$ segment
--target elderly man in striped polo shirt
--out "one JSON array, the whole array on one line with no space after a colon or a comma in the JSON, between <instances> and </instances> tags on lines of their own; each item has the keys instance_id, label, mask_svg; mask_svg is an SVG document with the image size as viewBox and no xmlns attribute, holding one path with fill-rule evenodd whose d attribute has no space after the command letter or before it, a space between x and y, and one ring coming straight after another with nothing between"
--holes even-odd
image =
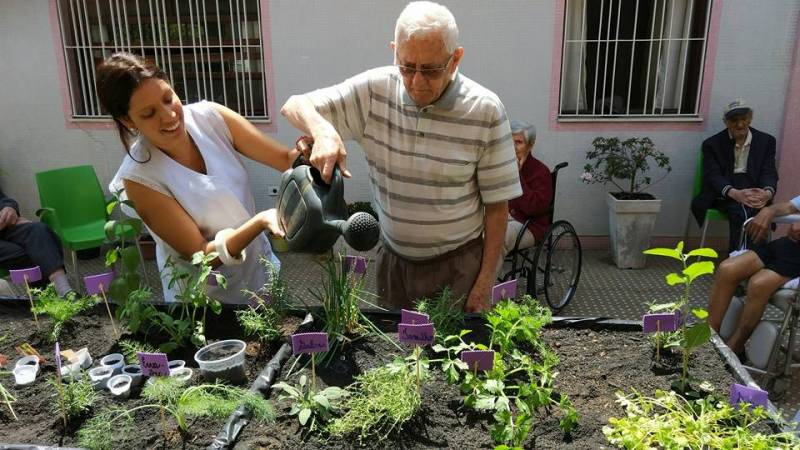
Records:
<instances>
[{"instance_id":1,"label":"elderly man in striped polo shirt","mask_svg":"<svg viewBox=\"0 0 800 450\"><path fill-rule=\"evenodd\" d=\"M281 113L296 127L311 135L315 142L310 160L329 180L335 164L347 178L345 140L356 140L364 150L382 231L382 246L378 249L377 282L383 305L392 308L408 308L420 297L431 297L447 285L456 297L466 296L465 310L478 312L486 308L505 234L509 200L521 195L516 159L505 109L496 95L457 71L465 50L458 46L458 28L448 8L431 2L410 2L397 19L394 41L390 45L394 53L395 65L368 70L334 86L289 98Z\"/></svg>"}]
</instances>

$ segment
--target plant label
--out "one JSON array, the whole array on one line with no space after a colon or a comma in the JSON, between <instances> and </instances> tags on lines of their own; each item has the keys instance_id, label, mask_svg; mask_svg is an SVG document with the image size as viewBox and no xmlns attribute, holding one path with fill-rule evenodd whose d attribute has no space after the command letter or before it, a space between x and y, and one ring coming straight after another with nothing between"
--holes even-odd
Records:
<instances>
[{"instance_id":1,"label":"plant label","mask_svg":"<svg viewBox=\"0 0 800 450\"><path fill-rule=\"evenodd\" d=\"M211 270L209 275L206 279L207 284L210 286L218 286L216 275L220 274L220 272L216 270Z\"/></svg>"},{"instance_id":2,"label":"plant label","mask_svg":"<svg viewBox=\"0 0 800 450\"><path fill-rule=\"evenodd\" d=\"M139 360L143 376L170 376L169 363L166 353L151 353L139 352L137 353Z\"/></svg>"},{"instance_id":3,"label":"plant label","mask_svg":"<svg viewBox=\"0 0 800 450\"><path fill-rule=\"evenodd\" d=\"M114 277L114 272L107 272L101 274L88 276L84 277L84 284L88 295L96 295L101 294L101 291L107 293L109 289L110 284Z\"/></svg>"},{"instance_id":4,"label":"plant label","mask_svg":"<svg viewBox=\"0 0 800 450\"><path fill-rule=\"evenodd\" d=\"M497 284L493 287L491 297L491 302L492 306L504 299L510 299L516 297L517 285L517 281L516 279Z\"/></svg>"},{"instance_id":5,"label":"plant label","mask_svg":"<svg viewBox=\"0 0 800 450\"><path fill-rule=\"evenodd\" d=\"M750 403L752 407L759 406L767 407L768 401L768 393L765 391L755 387L751 387L738 384L733 384L731 387L730 400L731 405L735 407L739 402Z\"/></svg>"},{"instance_id":6,"label":"plant label","mask_svg":"<svg viewBox=\"0 0 800 450\"><path fill-rule=\"evenodd\" d=\"M299 333L291 335L293 354L306 354L323 352L328 351L329 347L328 334L323 332L311 332L307 333Z\"/></svg>"},{"instance_id":7,"label":"plant label","mask_svg":"<svg viewBox=\"0 0 800 450\"><path fill-rule=\"evenodd\" d=\"M61 357L60 346L59 342L55 343L54 357L55 355L56 369L57 369L56 373L60 376L62 367L62 362Z\"/></svg>"},{"instance_id":8,"label":"plant label","mask_svg":"<svg viewBox=\"0 0 800 450\"><path fill-rule=\"evenodd\" d=\"M366 272L367 264L366 258L362 256L346 255L344 262L344 268L345 272L349 272L351 270L356 274L363 274Z\"/></svg>"},{"instance_id":9,"label":"plant label","mask_svg":"<svg viewBox=\"0 0 800 450\"><path fill-rule=\"evenodd\" d=\"M401 311L401 319L400 323L405 324L427 324L431 323L428 315L420 312L403 309Z\"/></svg>"},{"instance_id":10,"label":"plant label","mask_svg":"<svg viewBox=\"0 0 800 450\"><path fill-rule=\"evenodd\" d=\"M15 270L9 270L10 276L13 283L18 284L25 284L26 280L29 283L38 281L42 279L41 268L38 266L28 268Z\"/></svg>"},{"instance_id":11,"label":"plant label","mask_svg":"<svg viewBox=\"0 0 800 450\"><path fill-rule=\"evenodd\" d=\"M400 342L412 345L430 345L433 343L434 335L434 327L432 323L424 324L398 324L398 335Z\"/></svg>"},{"instance_id":12,"label":"plant label","mask_svg":"<svg viewBox=\"0 0 800 450\"><path fill-rule=\"evenodd\" d=\"M475 350L471 351L465 350L460 355L460 359L467 364L470 370L478 370L487 371L493 369L494 351L490 350Z\"/></svg>"},{"instance_id":13,"label":"plant label","mask_svg":"<svg viewBox=\"0 0 800 450\"><path fill-rule=\"evenodd\" d=\"M679 326L679 312L670 313L646 314L643 317L643 331L646 333L659 332L657 331L665 332L669 332L677 330Z\"/></svg>"}]
</instances>

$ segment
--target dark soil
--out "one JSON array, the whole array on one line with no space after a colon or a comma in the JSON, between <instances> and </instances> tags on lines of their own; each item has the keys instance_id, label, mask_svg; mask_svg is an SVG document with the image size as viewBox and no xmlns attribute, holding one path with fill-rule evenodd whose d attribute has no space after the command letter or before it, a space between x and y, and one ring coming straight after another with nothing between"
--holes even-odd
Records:
<instances>
[{"instance_id":1,"label":"dark soil","mask_svg":"<svg viewBox=\"0 0 800 450\"><path fill-rule=\"evenodd\" d=\"M649 395L657 389L668 389L679 371L675 365L680 359L664 357L664 367L655 371L650 367L653 359L649 339L640 332L562 329L552 329L544 331L544 340L561 358L555 385L557 391L568 395L580 415L580 425L567 437L557 428L561 413L555 408L551 414L541 410L525 448L594 450L608 447L601 429L612 416L623 416L623 410L615 401L615 391L635 389ZM399 431L385 437L358 443L357 437L342 439L326 438L320 432L305 437L296 417L287 415L291 404L287 400L275 401L278 417L276 423L268 425L248 425L235 448L239 450L284 449L420 449L441 448L462 449L495 448L490 436L491 416L462 407L458 387L447 384L438 371L432 368L433 378L422 387L422 411ZM328 367L317 367L318 390L330 385L345 387L358 374L391 361L399 353L396 348L376 337L370 337L355 343ZM726 369L713 346L709 344L693 353L689 372L698 379L711 381L717 392L726 393L734 378ZM296 385L298 374L296 369L289 381ZM284 367L284 375L294 362L292 357ZM302 372L310 376L310 367Z\"/></svg>"},{"instance_id":2,"label":"dark soil","mask_svg":"<svg viewBox=\"0 0 800 450\"><path fill-rule=\"evenodd\" d=\"M639 192L635 193L623 192L615 192L610 194L618 200L655 200L654 196L648 193L643 193Z\"/></svg>"},{"instance_id":3,"label":"dark soil","mask_svg":"<svg viewBox=\"0 0 800 450\"><path fill-rule=\"evenodd\" d=\"M9 363L3 370L8 370L20 356L14 347L27 341L46 359L34 384L22 387L14 387L13 376L0 376L0 381L17 399L13 406L19 420L14 421L5 405L0 403L0 443L26 443L44 445L77 446L76 431L90 415L70 424L65 433L58 413L54 412L55 390L45 380L55 376L53 346L38 332L26 302L7 302L0 305L0 354L8 355ZM151 409L136 411L135 426L137 431L127 440L119 442L115 449L181 448L186 449L205 448L221 429L225 419L202 418L189 423L189 433L182 437L172 424L169 438L164 438L158 415ZM61 348L77 350L87 346L97 366L101 356L120 351L104 306L99 305L92 310L73 319L62 332L59 340ZM210 316L207 322L207 336L210 342L222 339L238 338L247 341L246 360L248 384L255 379L277 349L279 343L262 344L246 339L242 336L232 311L225 309L220 317ZM106 391L94 406L92 414L102 410L105 406L123 403L127 409L145 403L142 399L115 400ZM183 359L195 372L191 384L203 382L193 358L196 348L187 348L169 354L170 359ZM290 318L285 325L287 330L294 330L299 323L298 319ZM39 316L41 330L49 330L49 318ZM156 346L162 342L157 336L151 336L146 341ZM121 339L143 339L124 334Z\"/></svg>"}]
</instances>

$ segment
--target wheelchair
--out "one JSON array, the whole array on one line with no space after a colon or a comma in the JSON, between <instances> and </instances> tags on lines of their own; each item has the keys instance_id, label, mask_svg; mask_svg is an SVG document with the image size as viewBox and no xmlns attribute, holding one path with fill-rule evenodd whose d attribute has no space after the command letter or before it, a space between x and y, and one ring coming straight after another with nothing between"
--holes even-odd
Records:
<instances>
[{"instance_id":1,"label":"wheelchair","mask_svg":"<svg viewBox=\"0 0 800 450\"><path fill-rule=\"evenodd\" d=\"M553 188L553 198L546 213L542 215L527 218L516 238L514 248L507 254L503 263L511 263L511 269L499 277L499 281L508 281L514 279L526 280L526 294L541 301L544 299L553 312L558 312L568 305L575 294L581 273L582 257L581 244L573 226L566 220L553 221L558 171L568 166L566 161L555 166L550 176ZM551 223L542 240L537 240L533 247L520 248L521 239L530 222L546 215Z\"/></svg>"},{"instance_id":2,"label":"wheelchair","mask_svg":"<svg viewBox=\"0 0 800 450\"><path fill-rule=\"evenodd\" d=\"M768 303L779 310L784 316L779 320L763 318L755 328L745 347L745 354L751 365L742 365L750 372L760 378L759 383L761 387L769 392L772 400L780 400L790 388L793 369L800 368L800 364L794 361L796 351L800 350L797 346L796 338L800 317L800 277L787 282L770 297ZM719 335L725 340L734 333L745 302L743 297L734 296L721 324ZM774 218L773 223L792 223L800 221L800 214ZM744 240L744 226L741 239Z\"/></svg>"}]
</instances>

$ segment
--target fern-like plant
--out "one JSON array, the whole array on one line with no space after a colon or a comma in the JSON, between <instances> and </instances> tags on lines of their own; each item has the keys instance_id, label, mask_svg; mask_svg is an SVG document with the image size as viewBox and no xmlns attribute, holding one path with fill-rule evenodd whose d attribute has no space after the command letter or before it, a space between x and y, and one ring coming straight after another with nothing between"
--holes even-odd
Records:
<instances>
[{"instance_id":1,"label":"fern-like plant","mask_svg":"<svg viewBox=\"0 0 800 450\"><path fill-rule=\"evenodd\" d=\"M32 294L37 297L34 303L33 310L36 314L45 314L51 318L52 322L52 327L47 337L48 340L51 344L57 341L65 324L78 314L93 307L99 300L95 297L79 297L73 292L68 293L65 298L59 297L55 290L55 286L51 283L44 289L33 289Z\"/></svg>"}]
</instances>

